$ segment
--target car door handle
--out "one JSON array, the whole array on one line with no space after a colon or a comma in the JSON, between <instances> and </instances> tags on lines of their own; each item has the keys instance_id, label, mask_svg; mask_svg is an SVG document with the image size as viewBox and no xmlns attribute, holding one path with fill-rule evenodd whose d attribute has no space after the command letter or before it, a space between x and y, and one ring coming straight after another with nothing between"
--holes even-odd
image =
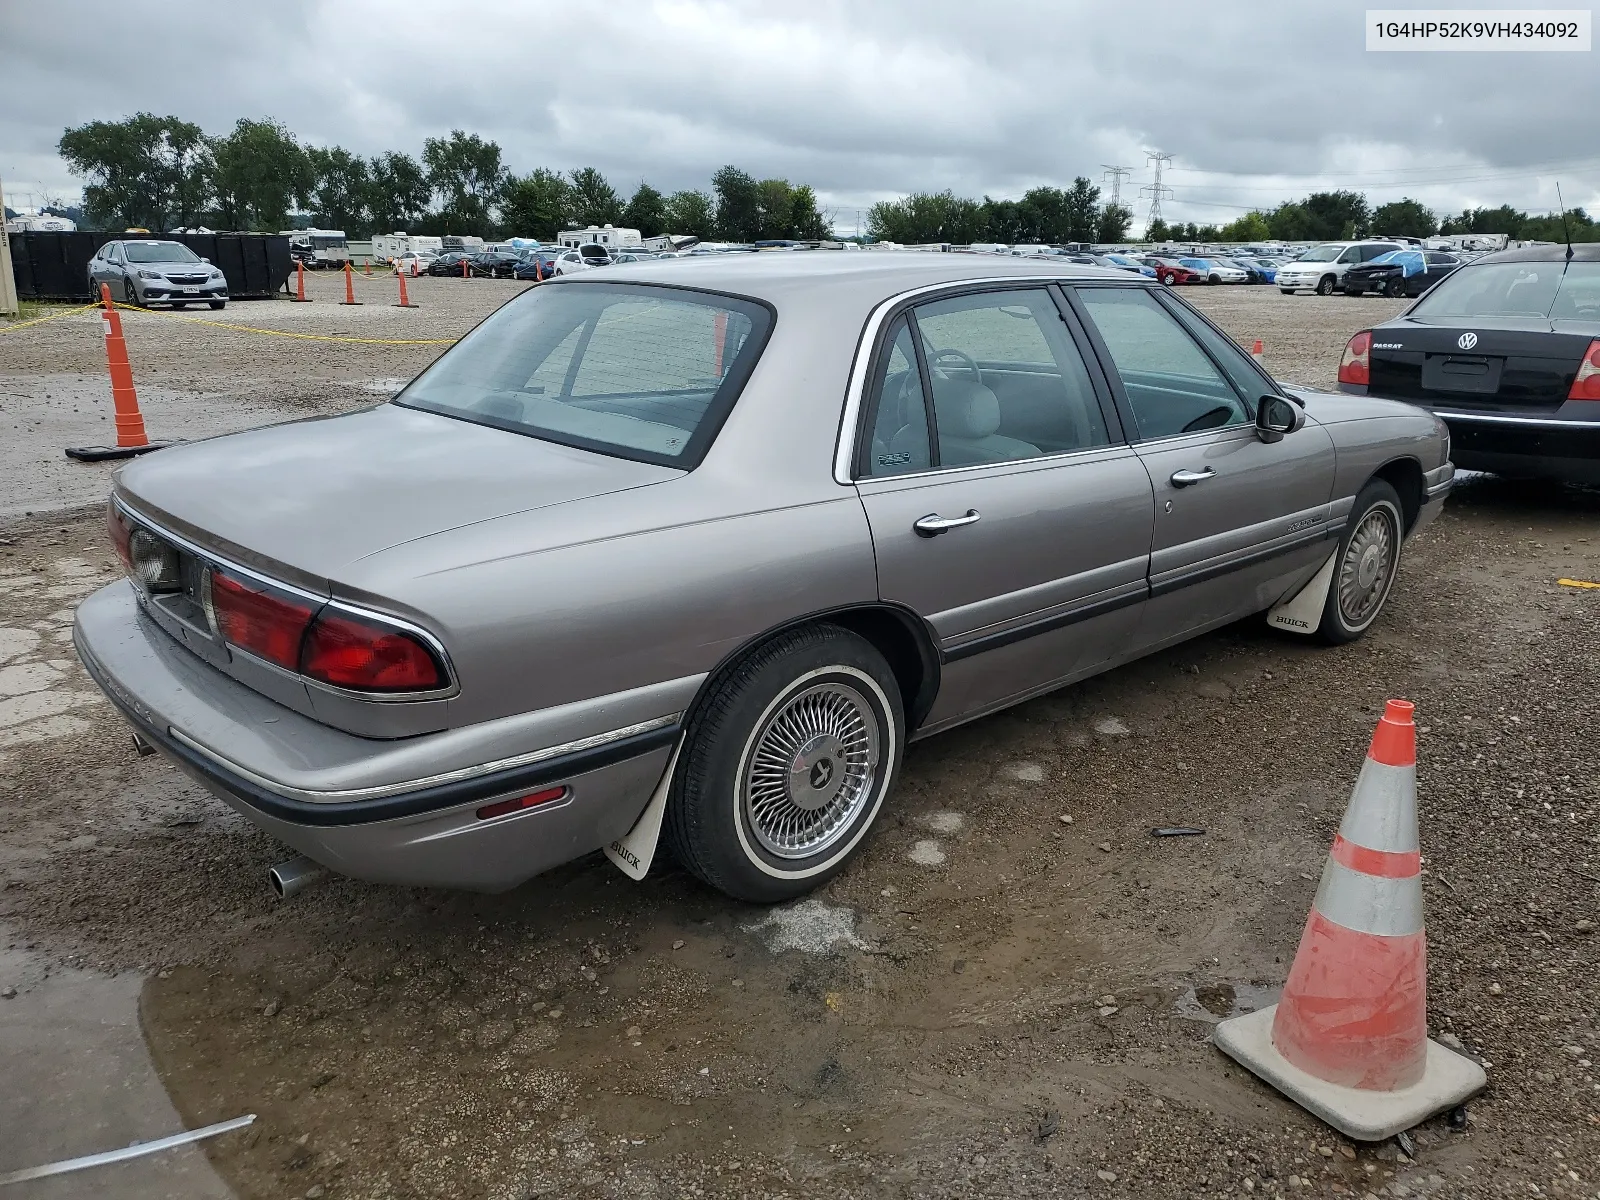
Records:
<instances>
[{"instance_id":1,"label":"car door handle","mask_svg":"<svg viewBox=\"0 0 1600 1200\"><path fill-rule=\"evenodd\" d=\"M964 516L955 518L945 518L935 514L929 514L915 521L912 528L919 537L932 538L951 529L973 524L980 520L980 513L975 509L969 509Z\"/></svg>"},{"instance_id":2,"label":"car door handle","mask_svg":"<svg viewBox=\"0 0 1600 1200\"><path fill-rule=\"evenodd\" d=\"M1203 482L1214 477L1216 473L1214 469L1209 466L1200 471L1180 470L1173 473L1170 477L1170 484L1177 488L1182 488Z\"/></svg>"}]
</instances>

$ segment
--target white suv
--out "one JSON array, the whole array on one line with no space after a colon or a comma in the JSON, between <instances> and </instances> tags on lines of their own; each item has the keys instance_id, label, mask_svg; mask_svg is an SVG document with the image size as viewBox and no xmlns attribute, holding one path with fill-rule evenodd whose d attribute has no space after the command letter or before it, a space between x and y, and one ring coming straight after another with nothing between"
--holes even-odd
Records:
<instances>
[{"instance_id":1,"label":"white suv","mask_svg":"<svg viewBox=\"0 0 1600 1200\"><path fill-rule=\"evenodd\" d=\"M1346 271L1353 265L1370 261L1381 254L1405 248L1395 242L1377 241L1332 242L1319 245L1302 253L1298 258L1278 268L1275 281L1284 294L1292 294L1299 290L1313 290L1320 295L1331 295L1341 284Z\"/></svg>"}]
</instances>

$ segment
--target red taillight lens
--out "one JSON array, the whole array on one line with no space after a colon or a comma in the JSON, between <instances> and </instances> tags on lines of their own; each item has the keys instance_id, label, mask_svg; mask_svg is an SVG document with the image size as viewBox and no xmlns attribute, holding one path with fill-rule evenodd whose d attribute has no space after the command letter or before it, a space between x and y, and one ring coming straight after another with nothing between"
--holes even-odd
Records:
<instances>
[{"instance_id":1,"label":"red taillight lens","mask_svg":"<svg viewBox=\"0 0 1600 1200\"><path fill-rule=\"evenodd\" d=\"M1568 400L1585 400L1600 401L1600 338L1590 342L1568 394Z\"/></svg>"},{"instance_id":2,"label":"red taillight lens","mask_svg":"<svg viewBox=\"0 0 1600 1200\"><path fill-rule=\"evenodd\" d=\"M315 609L314 604L286 594L244 582L220 571L214 571L211 578L211 598L218 629L225 641L291 671L298 670L302 641Z\"/></svg>"},{"instance_id":3,"label":"red taillight lens","mask_svg":"<svg viewBox=\"0 0 1600 1200\"><path fill-rule=\"evenodd\" d=\"M409 692L433 690L445 684L444 674L432 652L413 636L344 615L325 611L310 628L299 663L302 674L338 686L364 691Z\"/></svg>"},{"instance_id":4,"label":"red taillight lens","mask_svg":"<svg viewBox=\"0 0 1600 1200\"><path fill-rule=\"evenodd\" d=\"M1352 337L1345 348L1338 372L1338 382L1342 384L1367 385L1370 380L1369 358L1371 343L1371 331L1362 331Z\"/></svg>"},{"instance_id":5,"label":"red taillight lens","mask_svg":"<svg viewBox=\"0 0 1600 1200\"><path fill-rule=\"evenodd\" d=\"M107 516L108 532L115 552L122 564L125 571L132 572L132 558L130 546L131 529L121 516L114 503L108 503Z\"/></svg>"}]
</instances>

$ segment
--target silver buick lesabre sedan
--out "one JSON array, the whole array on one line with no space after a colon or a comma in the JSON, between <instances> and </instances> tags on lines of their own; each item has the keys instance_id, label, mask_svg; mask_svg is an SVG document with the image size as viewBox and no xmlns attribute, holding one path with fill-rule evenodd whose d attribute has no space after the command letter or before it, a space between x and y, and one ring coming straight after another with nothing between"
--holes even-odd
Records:
<instances>
[{"instance_id":1,"label":"silver buick lesabre sedan","mask_svg":"<svg viewBox=\"0 0 1600 1200\"><path fill-rule=\"evenodd\" d=\"M696 876L738 898L772 902L817 887L860 847L892 793L906 744L1252 614L1336 644L1358 637L1380 616L1406 537L1438 513L1453 479L1447 432L1431 414L1397 402L1284 388L1170 290L1098 267L937 254L816 252L704 257L628 265L536 285L506 304L390 401L350 415L273 426L165 450L123 468L110 503L110 531L129 575L82 603L74 632L82 660L137 733L250 820L331 870L373 881L497 891L599 848L637 879L661 844Z\"/></svg>"}]
</instances>

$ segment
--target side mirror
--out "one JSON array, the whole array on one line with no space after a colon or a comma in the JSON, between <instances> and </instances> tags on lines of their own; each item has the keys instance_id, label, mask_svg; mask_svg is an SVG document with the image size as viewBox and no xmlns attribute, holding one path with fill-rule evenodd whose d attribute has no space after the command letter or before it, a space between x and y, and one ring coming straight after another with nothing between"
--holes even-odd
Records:
<instances>
[{"instance_id":1,"label":"side mirror","mask_svg":"<svg viewBox=\"0 0 1600 1200\"><path fill-rule=\"evenodd\" d=\"M1281 441L1285 435L1301 430L1306 420L1303 410L1287 398L1268 394L1259 400L1256 422L1256 430L1261 442L1272 443Z\"/></svg>"}]
</instances>

